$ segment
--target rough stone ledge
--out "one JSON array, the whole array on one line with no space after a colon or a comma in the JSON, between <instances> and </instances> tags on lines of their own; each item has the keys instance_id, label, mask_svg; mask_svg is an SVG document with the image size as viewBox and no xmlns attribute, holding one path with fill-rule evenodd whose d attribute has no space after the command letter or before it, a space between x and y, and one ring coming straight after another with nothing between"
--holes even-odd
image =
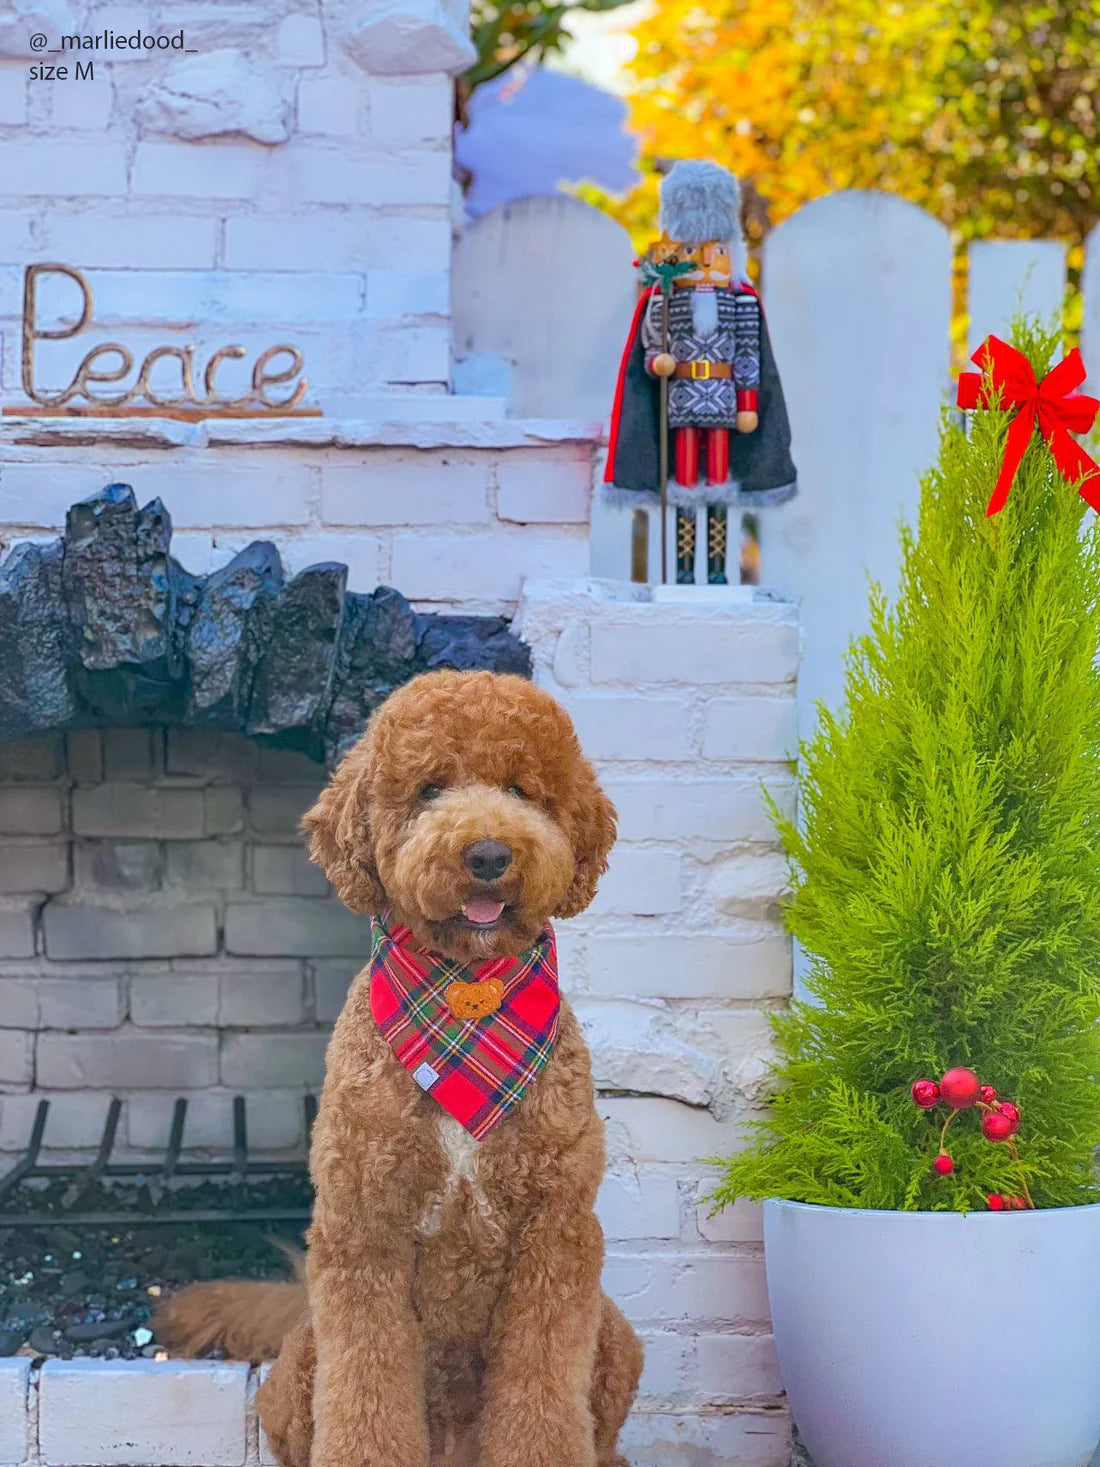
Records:
<instances>
[{"instance_id":1,"label":"rough stone ledge","mask_svg":"<svg viewBox=\"0 0 1100 1467\"><path fill-rule=\"evenodd\" d=\"M345 448L402 447L427 450L448 448L521 449L575 442L598 443L604 434L601 423L581 420L478 418L439 418L424 416L382 419L298 418L209 419L195 423L153 418L45 418L9 416L0 421L0 445L80 446L176 449L184 447L276 447Z\"/></svg>"},{"instance_id":2,"label":"rough stone ledge","mask_svg":"<svg viewBox=\"0 0 1100 1467\"><path fill-rule=\"evenodd\" d=\"M288 580L274 544L257 540L208 578L189 574L170 556L171 520L159 498L139 510L131 487L115 483L69 509L62 539L16 545L0 566L0 740L94 726L180 724L196 729L237 732L332 762L361 731L371 711L392 689L418 673L436 667L481 668L530 674L529 653L501 617L415 613L399 592L384 586L367 595L346 591L347 567L330 562L310 567Z\"/></svg>"},{"instance_id":3,"label":"rough stone ledge","mask_svg":"<svg viewBox=\"0 0 1100 1467\"><path fill-rule=\"evenodd\" d=\"M254 1400L262 1371L234 1361L48 1361L44 1366L25 1358L0 1359L0 1467L204 1467L272 1467L274 1459L258 1424ZM671 1407L642 1397L624 1427L623 1444L634 1467L721 1467L750 1449L753 1467L786 1467L790 1460L790 1440L785 1412L780 1407L696 1405Z\"/></svg>"}]
</instances>

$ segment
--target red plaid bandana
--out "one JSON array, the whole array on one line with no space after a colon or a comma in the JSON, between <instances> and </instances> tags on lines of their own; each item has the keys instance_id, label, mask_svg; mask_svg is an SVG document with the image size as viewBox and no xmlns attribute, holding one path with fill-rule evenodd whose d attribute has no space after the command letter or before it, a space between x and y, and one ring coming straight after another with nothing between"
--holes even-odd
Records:
<instances>
[{"instance_id":1,"label":"red plaid bandana","mask_svg":"<svg viewBox=\"0 0 1100 1467\"><path fill-rule=\"evenodd\" d=\"M515 958L494 959L472 969L415 945L408 927L389 929L381 918L372 919L370 998L373 1015L394 1054L416 1081L479 1141L517 1105L549 1058L557 1036L559 1008L555 939L549 925L534 946ZM494 978L504 985L500 1008L482 1019L456 1019L445 999L445 990L454 982L483 982Z\"/></svg>"}]
</instances>

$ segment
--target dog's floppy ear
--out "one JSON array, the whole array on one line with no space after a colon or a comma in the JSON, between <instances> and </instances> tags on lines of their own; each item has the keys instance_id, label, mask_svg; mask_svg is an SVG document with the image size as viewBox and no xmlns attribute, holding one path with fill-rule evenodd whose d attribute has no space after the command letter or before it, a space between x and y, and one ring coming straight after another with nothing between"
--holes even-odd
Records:
<instances>
[{"instance_id":1,"label":"dog's floppy ear","mask_svg":"<svg viewBox=\"0 0 1100 1467\"><path fill-rule=\"evenodd\" d=\"M593 767L578 750L572 772L570 793L561 811L562 821L570 831L575 863L574 879L556 915L563 919L575 916L586 909L594 898L599 878L607 868L608 856L616 838L616 810L600 786Z\"/></svg>"},{"instance_id":2,"label":"dog's floppy ear","mask_svg":"<svg viewBox=\"0 0 1100 1467\"><path fill-rule=\"evenodd\" d=\"M365 914L379 913L385 905L386 897L375 866L368 810L369 771L373 758L373 738L369 730L340 762L318 800L302 819L302 829L309 839L309 854L312 861L322 868L343 901L351 910Z\"/></svg>"}]
</instances>

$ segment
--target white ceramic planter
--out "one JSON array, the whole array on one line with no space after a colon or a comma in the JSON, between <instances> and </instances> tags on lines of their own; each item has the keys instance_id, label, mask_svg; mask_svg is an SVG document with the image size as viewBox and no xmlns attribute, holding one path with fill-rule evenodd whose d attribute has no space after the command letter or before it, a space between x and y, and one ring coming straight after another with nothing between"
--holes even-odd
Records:
<instances>
[{"instance_id":1,"label":"white ceramic planter","mask_svg":"<svg viewBox=\"0 0 1100 1467\"><path fill-rule=\"evenodd\" d=\"M1089 1467L1100 1436L1100 1206L1015 1213L917 1213L847 1210L771 1200L763 1208L767 1275L776 1346L793 1416L816 1467Z\"/></svg>"}]
</instances>

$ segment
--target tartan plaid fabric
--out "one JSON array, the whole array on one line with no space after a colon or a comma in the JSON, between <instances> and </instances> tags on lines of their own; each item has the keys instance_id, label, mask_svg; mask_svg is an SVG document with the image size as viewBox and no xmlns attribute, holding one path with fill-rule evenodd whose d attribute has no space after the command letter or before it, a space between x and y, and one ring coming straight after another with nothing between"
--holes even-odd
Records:
<instances>
[{"instance_id":1,"label":"tartan plaid fabric","mask_svg":"<svg viewBox=\"0 0 1100 1467\"><path fill-rule=\"evenodd\" d=\"M389 928L381 918L372 919L370 999L374 1019L398 1059L420 1085L479 1141L517 1105L550 1056L557 1036L559 1005L554 931L548 926L536 944L516 958L494 959L472 969L415 945L408 927ZM486 1018L466 1020L455 1018L445 1001L445 991L453 982L479 982L497 978L505 985L501 1006Z\"/></svg>"}]
</instances>

